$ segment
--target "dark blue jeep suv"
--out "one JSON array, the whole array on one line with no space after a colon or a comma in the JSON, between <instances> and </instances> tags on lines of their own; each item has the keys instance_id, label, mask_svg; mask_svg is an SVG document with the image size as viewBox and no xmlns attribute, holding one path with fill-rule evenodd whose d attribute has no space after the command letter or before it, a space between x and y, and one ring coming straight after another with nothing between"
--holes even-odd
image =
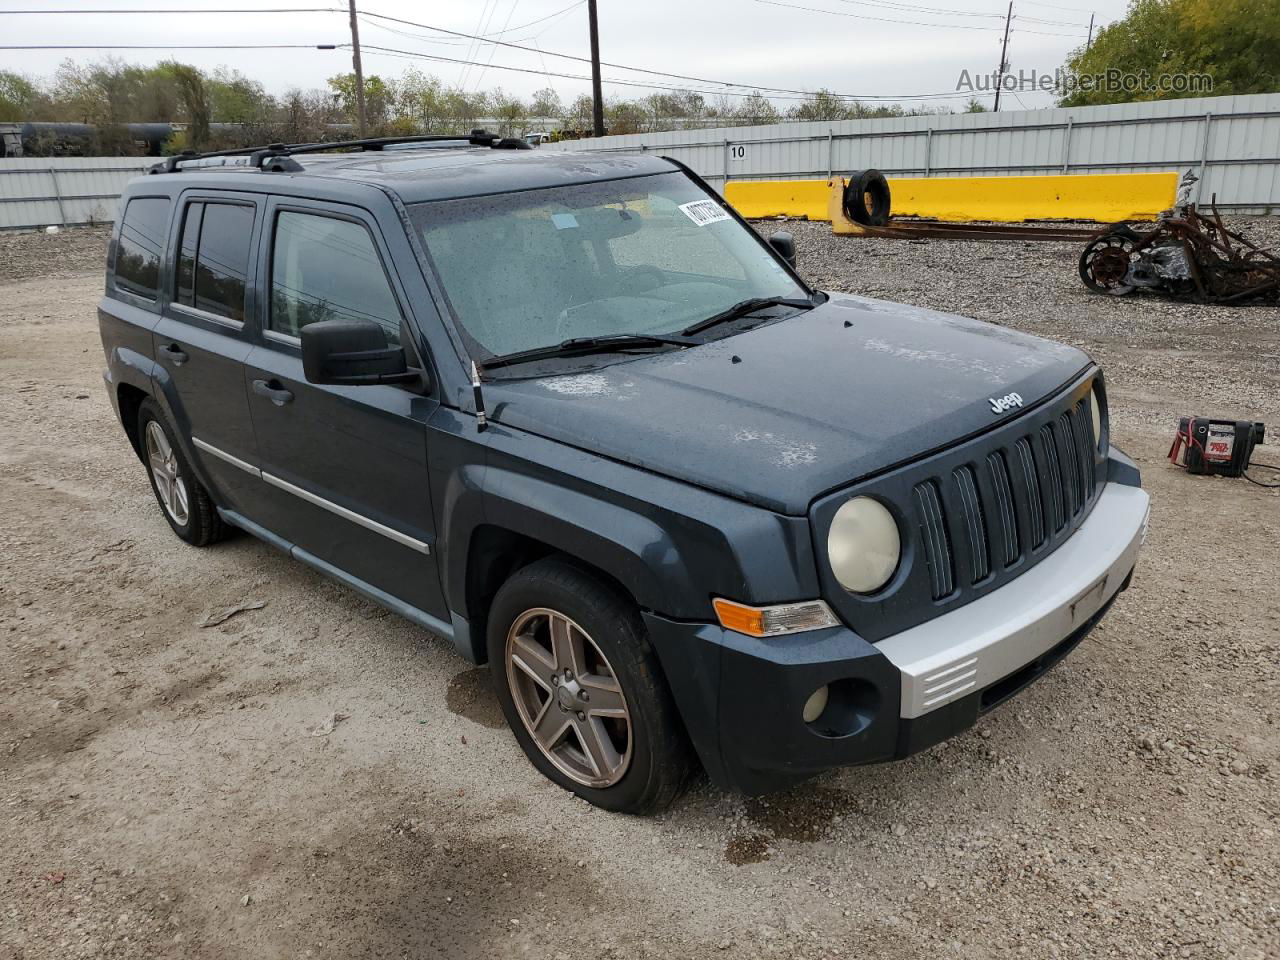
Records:
<instances>
[{"instance_id":1,"label":"dark blue jeep suv","mask_svg":"<svg viewBox=\"0 0 1280 960\"><path fill-rule=\"evenodd\" d=\"M108 393L173 531L192 546L212 545L232 527L247 531L452 642L468 661L491 664L494 688L520 747L546 776L605 809L645 813L669 804L698 764L716 784L754 794L782 788L829 767L905 757L959 731L1042 674L1082 639L1131 580L1149 508L1135 466L1109 443L1103 374L1081 351L972 320L809 287L796 271L791 237L761 238L690 170L663 157L548 153L479 133L455 142L356 141L171 158L128 186L112 240L100 316Z\"/></svg>"}]
</instances>

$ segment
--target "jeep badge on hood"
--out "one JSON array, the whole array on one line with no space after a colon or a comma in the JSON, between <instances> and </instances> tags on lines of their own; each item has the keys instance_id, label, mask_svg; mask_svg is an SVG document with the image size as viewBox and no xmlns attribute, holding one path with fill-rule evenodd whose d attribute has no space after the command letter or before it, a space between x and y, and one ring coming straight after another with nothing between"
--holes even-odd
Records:
<instances>
[{"instance_id":1,"label":"jeep badge on hood","mask_svg":"<svg viewBox=\"0 0 1280 960\"><path fill-rule=\"evenodd\" d=\"M1021 408L1023 405L1023 400L1019 393L1012 392L1001 398L988 398L993 414L999 414L1015 408Z\"/></svg>"}]
</instances>

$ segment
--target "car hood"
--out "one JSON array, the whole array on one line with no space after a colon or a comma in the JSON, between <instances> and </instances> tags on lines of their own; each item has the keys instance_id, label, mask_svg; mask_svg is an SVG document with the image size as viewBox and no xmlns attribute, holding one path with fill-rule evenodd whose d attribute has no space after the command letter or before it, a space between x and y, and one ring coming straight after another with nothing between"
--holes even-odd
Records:
<instances>
[{"instance_id":1,"label":"car hood","mask_svg":"<svg viewBox=\"0 0 1280 960\"><path fill-rule=\"evenodd\" d=\"M583 373L485 383L485 404L495 421L788 514L802 515L816 496L948 445L1016 417L1021 409L995 414L991 400L1018 393L1027 407L1060 389L1089 365L1089 358L1077 349L979 321L870 298L833 293L826 303L802 314L694 348L650 355Z\"/></svg>"}]
</instances>

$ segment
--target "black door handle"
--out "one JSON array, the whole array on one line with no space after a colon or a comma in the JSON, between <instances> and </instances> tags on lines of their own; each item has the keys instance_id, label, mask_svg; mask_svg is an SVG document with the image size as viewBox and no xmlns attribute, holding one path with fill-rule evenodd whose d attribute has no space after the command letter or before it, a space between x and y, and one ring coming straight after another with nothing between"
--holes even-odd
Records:
<instances>
[{"instance_id":1,"label":"black door handle","mask_svg":"<svg viewBox=\"0 0 1280 960\"><path fill-rule=\"evenodd\" d=\"M170 343L161 349L175 365L182 365L189 359L189 355L176 343Z\"/></svg>"},{"instance_id":2,"label":"black door handle","mask_svg":"<svg viewBox=\"0 0 1280 960\"><path fill-rule=\"evenodd\" d=\"M292 401L294 396L292 392L284 388L279 381L274 378L268 381L258 380L253 380L253 389L256 394L268 398L277 406L282 406Z\"/></svg>"}]
</instances>

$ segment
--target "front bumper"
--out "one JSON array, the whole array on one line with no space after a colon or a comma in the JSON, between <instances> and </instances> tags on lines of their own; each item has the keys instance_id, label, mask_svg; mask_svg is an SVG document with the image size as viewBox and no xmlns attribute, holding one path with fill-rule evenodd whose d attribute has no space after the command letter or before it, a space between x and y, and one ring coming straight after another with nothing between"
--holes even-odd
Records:
<instances>
[{"instance_id":1,"label":"front bumper","mask_svg":"<svg viewBox=\"0 0 1280 960\"><path fill-rule=\"evenodd\" d=\"M1129 583L1146 530L1149 498L1139 487L1113 482L1106 486L1088 518L1053 554L1005 586L959 608L874 644L843 627L763 640L727 631L717 625L681 623L650 614L646 622L690 735L713 783L752 795L781 789L826 768L899 758L924 749L972 725L980 715L1033 682L1084 638ZM805 723L801 714L807 698L824 683L830 687L829 707L814 724Z\"/></svg>"}]
</instances>

